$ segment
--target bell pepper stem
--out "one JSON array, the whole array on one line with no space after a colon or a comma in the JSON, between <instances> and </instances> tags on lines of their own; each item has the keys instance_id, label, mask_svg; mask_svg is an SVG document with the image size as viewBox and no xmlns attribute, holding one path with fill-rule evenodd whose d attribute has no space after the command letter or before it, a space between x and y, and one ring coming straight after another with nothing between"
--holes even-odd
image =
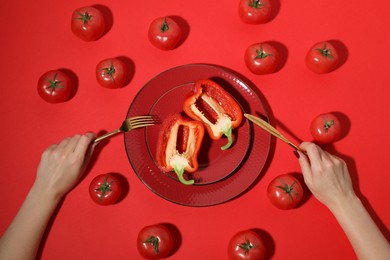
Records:
<instances>
[{"instance_id":1,"label":"bell pepper stem","mask_svg":"<svg viewBox=\"0 0 390 260\"><path fill-rule=\"evenodd\" d=\"M232 144L232 127L230 127L227 129L228 130L222 133L228 138L228 143L221 147L222 150L225 150L229 148Z\"/></svg>"},{"instance_id":2,"label":"bell pepper stem","mask_svg":"<svg viewBox=\"0 0 390 260\"><path fill-rule=\"evenodd\" d=\"M180 182L185 185L190 185L194 184L194 180L186 180L184 177L184 173L185 169L183 168L179 169L175 168L173 170L176 174Z\"/></svg>"}]
</instances>

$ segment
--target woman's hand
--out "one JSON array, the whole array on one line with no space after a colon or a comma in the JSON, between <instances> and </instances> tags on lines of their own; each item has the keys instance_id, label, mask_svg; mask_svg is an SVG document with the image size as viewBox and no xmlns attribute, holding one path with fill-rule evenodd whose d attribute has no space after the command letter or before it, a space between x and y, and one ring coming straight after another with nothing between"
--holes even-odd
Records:
<instances>
[{"instance_id":1,"label":"woman's hand","mask_svg":"<svg viewBox=\"0 0 390 260\"><path fill-rule=\"evenodd\" d=\"M94 145L90 145L95 137L95 135L91 133L87 133L83 135L77 135L63 139L59 144L55 144L49 147L43 152L40 163L38 167L37 175L34 187L54 198L58 199L65 195L69 190L73 188L80 179L86 167L94 148Z\"/></svg>"},{"instance_id":2,"label":"woman's hand","mask_svg":"<svg viewBox=\"0 0 390 260\"><path fill-rule=\"evenodd\" d=\"M356 253L357 259L373 259L384 260L390 259L390 245L357 196L354 191L348 169L345 162L341 159L324 151L316 145L308 142L303 142L300 147L306 154L299 152L299 160L304 178L306 184L316 198L328 207L335 217L347 236Z\"/></svg>"},{"instance_id":3,"label":"woman's hand","mask_svg":"<svg viewBox=\"0 0 390 260\"><path fill-rule=\"evenodd\" d=\"M307 156L302 153L300 153L299 161L306 184L316 198L329 208L331 208L339 206L347 200L356 197L353 188L349 172L345 162L342 159L328 153L313 143L305 142L300 145L301 150L306 151Z\"/></svg>"},{"instance_id":4,"label":"woman's hand","mask_svg":"<svg viewBox=\"0 0 390 260\"><path fill-rule=\"evenodd\" d=\"M70 138L66 138L58 144L52 145L43 152L40 163L38 167L36 179L21 208L9 227L0 240L0 259L35 259L42 236L49 221L60 200L70 189L74 187L81 177L92 153L95 146L90 144L95 137L91 132L83 135L76 135Z\"/></svg>"}]
</instances>

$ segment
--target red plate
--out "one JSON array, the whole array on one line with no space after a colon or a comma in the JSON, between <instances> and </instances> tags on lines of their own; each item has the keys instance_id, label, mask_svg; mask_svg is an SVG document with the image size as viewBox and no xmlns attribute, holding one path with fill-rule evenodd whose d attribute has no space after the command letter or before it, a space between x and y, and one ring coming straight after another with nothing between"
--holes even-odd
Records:
<instances>
[{"instance_id":1,"label":"red plate","mask_svg":"<svg viewBox=\"0 0 390 260\"><path fill-rule=\"evenodd\" d=\"M229 149L222 151L220 147L226 143L227 139L223 138L214 142L206 132L202 141L202 146L199 153L198 159L199 167L197 171L186 178L195 180L195 185L207 185L219 181L228 176L236 170L244 158L250 145L250 134L248 122L244 121L242 125L233 131L233 144ZM194 82L176 86L166 92L158 99L154 103L149 113L153 115L158 115L161 120L163 120L173 113L183 113L183 105L185 97L193 90ZM146 128L146 142L153 159L156 152L159 134L161 127L157 126ZM178 181L176 174L174 172L170 173L164 173L169 177L173 178Z\"/></svg>"},{"instance_id":2,"label":"red plate","mask_svg":"<svg viewBox=\"0 0 390 260\"><path fill-rule=\"evenodd\" d=\"M161 171L156 164L154 160L158 135L160 129L159 125L131 131L125 134L125 146L129 160L135 172L144 184L156 194L172 202L189 206L209 206L225 202L241 194L254 182L261 172L267 159L270 145L270 135L258 127L254 128L248 121L243 120L241 126L234 130L234 143L230 149L223 151L219 148L226 143L226 138L216 141L211 140L206 133L198 159L199 163L199 170L190 177L197 181L193 186L187 186L180 183L174 174L168 174ZM238 75L227 69L213 65L199 64L191 64L173 68L160 74L147 83L136 96L129 109L127 117L150 114L157 115L162 120L171 113L181 113L184 99L188 94L193 83L200 79L211 79L218 83L234 97L246 113L259 114L267 116L260 99L256 94ZM256 145L253 143L256 138Z\"/></svg>"}]
</instances>

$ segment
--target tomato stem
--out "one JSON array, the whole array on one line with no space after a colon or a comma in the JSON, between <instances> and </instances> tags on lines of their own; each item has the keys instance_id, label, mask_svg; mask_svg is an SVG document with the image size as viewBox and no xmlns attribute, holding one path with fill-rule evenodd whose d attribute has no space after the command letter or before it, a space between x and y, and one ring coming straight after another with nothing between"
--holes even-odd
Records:
<instances>
[{"instance_id":1,"label":"tomato stem","mask_svg":"<svg viewBox=\"0 0 390 260\"><path fill-rule=\"evenodd\" d=\"M272 54L269 54L265 52L264 51L261 44L260 43L260 47L259 51L258 49L255 49L257 55L256 55L255 59L261 59L265 58L269 56L272 56Z\"/></svg>"},{"instance_id":2,"label":"tomato stem","mask_svg":"<svg viewBox=\"0 0 390 260\"><path fill-rule=\"evenodd\" d=\"M328 122L327 120L324 124L324 129L326 133L334 124L334 120L329 120Z\"/></svg>"},{"instance_id":3,"label":"tomato stem","mask_svg":"<svg viewBox=\"0 0 390 260\"><path fill-rule=\"evenodd\" d=\"M241 249L243 249L245 254L248 254L251 249L255 247L255 245L254 245L248 240L245 241L245 242L238 245Z\"/></svg>"},{"instance_id":4,"label":"tomato stem","mask_svg":"<svg viewBox=\"0 0 390 260\"><path fill-rule=\"evenodd\" d=\"M248 5L253 8L257 9L261 8L265 5L264 3L260 3L260 0L248 0Z\"/></svg>"},{"instance_id":5,"label":"tomato stem","mask_svg":"<svg viewBox=\"0 0 390 260\"><path fill-rule=\"evenodd\" d=\"M320 48L314 49L321 53L321 55L327 58L328 58L332 59L333 57L331 53L330 48L329 50L326 46L326 43L324 43L324 47L322 49Z\"/></svg>"},{"instance_id":6,"label":"tomato stem","mask_svg":"<svg viewBox=\"0 0 390 260\"><path fill-rule=\"evenodd\" d=\"M59 88L63 88L63 86L59 85L61 82L62 81L56 80L57 74L56 72L53 77L53 80L51 80L48 78L45 79L49 82L50 86L46 87L50 89L52 93L56 90L55 89Z\"/></svg>"},{"instance_id":7,"label":"tomato stem","mask_svg":"<svg viewBox=\"0 0 390 260\"><path fill-rule=\"evenodd\" d=\"M289 197L291 202L292 201L293 201L292 193L297 193L294 189L294 187L296 183L295 181L290 185L289 185L283 181L281 181L283 185L284 186L277 186L275 187L282 189Z\"/></svg>"},{"instance_id":8,"label":"tomato stem","mask_svg":"<svg viewBox=\"0 0 390 260\"><path fill-rule=\"evenodd\" d=\"M166 18L164 18L164 21L160 28L161 31L164 32L168 31L169 29L169 25Z\"/></svg>"},{"instance_id":9,"label":"tomato stem","mask_svg":"<svg viewBox=\"0 0 390 260\"><path fill-rule=\"evenodd\" d=\"M143 242L146 244L147 243L153 244L152 245L156 254L157 256L159 253L159 240L158 238L154 236L151 236Z\"/></svg>"},{"instance_id":10,"label":"tomato stem","mask_svg":"<svg viewBox=\"0 0 390 260\"><path fill-rule=\"evenodd\" d=\"M78 20L82 20L85 26L87 24L92 17L92 15L91 15L87 12L83 13L79 12L76 13L81 17L75 18L74 19Z\"/></svg>"},{"instance_id":11,"label":"tomato stem","mask_svg":"<svg viewBox=\"0 0 390 260\"><path fill-rule=\"evenodd\" d=\"M111 60L110 65L111 66L104 68L102 68L101 71L105 71L105 74L109 76L111 80L112 81L114 82L115 81L113 76L115 72L116 71L114 66L113 65Z\"/></svg>"},{"instance_id":12,"label":"tomato stem","mask_svg":"<svg viewBox=\"0 0 390 260\"><path fill-rule=\"evenodd\" d=\"M96 189L94 190L97 192L101 192L101 195L100 200L103 200L105 196L106 193L112 191L111 189L111 185L113 181L109 182L107 182L108 177L107 175L103 183L104 184L102 184Z\"/></svg>"}]
</instances>

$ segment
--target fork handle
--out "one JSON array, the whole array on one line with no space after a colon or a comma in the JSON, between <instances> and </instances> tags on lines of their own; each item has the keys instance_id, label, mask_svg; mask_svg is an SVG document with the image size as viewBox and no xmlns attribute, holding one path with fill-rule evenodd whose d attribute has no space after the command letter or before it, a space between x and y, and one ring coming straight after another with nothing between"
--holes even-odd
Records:
<instances>
[{"instance_id":1,"label":"fork handle","mask_svg":"<svg viewBox=\"0 0 390 260\"><path fill-rule=\"evenodd\" d=\"M94 143L100 142L102 140L113 136L118 134L122 132L120 129L116 129L118 130L113 131L98 137L94 140Z\"/></svg>"}]
</instances>

